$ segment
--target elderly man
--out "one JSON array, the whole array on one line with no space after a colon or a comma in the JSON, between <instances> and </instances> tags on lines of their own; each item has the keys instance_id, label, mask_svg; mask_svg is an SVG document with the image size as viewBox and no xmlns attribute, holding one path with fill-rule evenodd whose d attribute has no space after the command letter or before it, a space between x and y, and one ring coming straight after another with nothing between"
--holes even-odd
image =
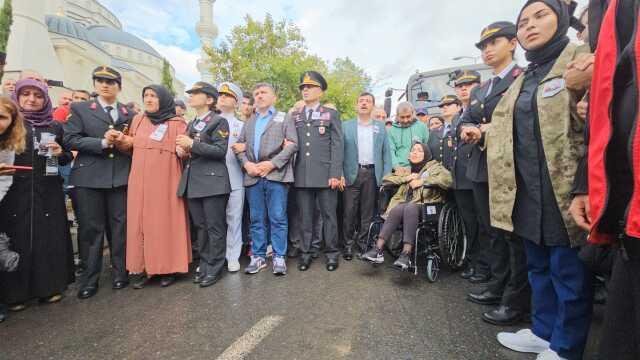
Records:
<instances>
[{"instance_id":1,"label":"elderly man","mask_svg":"<svg viewBox=\"0 0 640 360\"><path fill-rule=\"evenodd\" d=\"M298 139L293 122L285 113L277 111L274 106L277 99L274 88L269 83L258 83L253 92L257 112L245 123L237 143L232 146L246 173L244 184L246 188L251 220L250 231L252 242L252 256L250 264L244 269L246 274L255 274L267 267L266 256L268 239L270 239L274 251L272 272L276 275L284 275L288 272L286 264L288 223L286 210L289 184L293 182L292 159L298 148L297 143Z\"/></svg>"},{"instance_id":2,"label":"elderly man","mask_svg":"<svg viewBox=\"0 0 640 360\"><path fill-rule=\"evenodd\" d=\"M403 102L397 105L396 121L389 130L388 132L393 168L395 172L400 173L407 171L410 167L408 158L412 145L418 142L424 144L428 144L429 134L425 125L416 119L415 110L412 104L408 102Z\"/></svg>"},{"instance_id":3,"label":"elderly man","mask_svg":"<svg viewBox=\"0 0 640 360\"><path fill-rule=\"evenodd\" d=\"M239 100L243 98L243 94L240 88L236 84L229 82L223 82L218 87L219 97L217 103L217 107L223 117L228 121L230 130L226 163L228 170L232 191L229 198L226 211L227 225L227 240L226 255L228 272L236 272L240 270L239 258L241 253L242 245L242 217L243 213L245 192L243 182L243 175L240 164L232 150L232 146L237 143L244 126L244 123L236 118L235 112L238 108Z\"/></svg>"}]
</instances>

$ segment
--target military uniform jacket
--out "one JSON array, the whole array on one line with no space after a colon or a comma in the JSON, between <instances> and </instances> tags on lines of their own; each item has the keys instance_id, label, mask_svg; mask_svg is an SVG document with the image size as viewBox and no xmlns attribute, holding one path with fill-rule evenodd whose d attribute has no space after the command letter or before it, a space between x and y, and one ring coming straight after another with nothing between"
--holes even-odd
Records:
<instances>
[{"instance_id":1,"label":"military uniform jacket","mask_svg":"<svg viewBox=\"0 0 640 360\"><path fill-rule=\"evenodd\" d=\"M445 128L444 124L441 128L430 131L429 135L428 146L434 160L440 162L446 169L450 171L450 167L453 161L453 138L451 130L445 132Z\"/></svg>"},{"instance_id":2,"label":"military uniform jacket","mask_svg":"<svg viewBox=\"0 0 640 360\"><path fill-rule=\"evenodd\" d=\"M471 181L467 176L467 169L474 145L467 144L460 138L460 134L463 124L461 115L453 120L450 132L452 137L453 149L453 154L449 168L453 177L453 189L460 190L473 190L473 185Z\"/></svg>"},{"instance_id":3,"label":"military uniform jacket","mask_svg":"<svg viewBox=\"0 0 640 360\"><path fill-rule=\"evenodd\" d=\"M291 114L298 137L298 151L296 158L294 172L295 186L301 188L328 188L329 179L333 178L340 179L343 173L343 161L344 153L342 125L337 111L321 106L313 112L310 118L302 111L296 111Z\"/></svg>"},{"instance_id":4,"label":"military uniform jacket","mask_svg":"<svg viewBox=\"0 0 640 360\"><path fill-rule=\"evenodd\" d=\"M177 192L178 196L189 198L201 198L232 193L226 162L226 158L229 136L229 126L227 120L212 112L203 119L191 121L187 129L187 135L194 139L190 157L186 162Z\"/></svg>"},{"instance_id":5,"label":"military uniform jacket","mask_svg":"<svg viewBox=\"0 0 640 360\"><path fill-rule=\"evenodd\" d=\"M568 63L576 58L581 51L573 44L568 44L555 62L552 68L539 85L536 98L540 131L544 154L555 197L572 246L581 246L584 241L584 232L578 227L569 211L573 197L572 190L574 178L579 162L585 151L584 123L576 113L576 103L582 97L566 88L562 77ZM512 233L514 230L512 217L517 191L514 148L514 110L524 82L524 75L517 78L507 91L493 112L492 126L486 131L486 143L491 225Z\"/></svg>"},{"instance_id":6,"label":"military uniform jacket","mask_svg":"<svg viewBox=\"0 0 640 360\"><path fill-rule=\"evenodd\" d=\"M104 135L109 129L122 130L130 125L135 114L131 112L121 103L114 105L118 112L118 118L115 122L96 100L71 104L71 111L67 122L63 125L64 131L64 144L67 149L79 151L71 171L70 182L73 186L102 189L108 189L127 185L131 164L131 155L114 148L103 149L102 142Z\"/></svg>"},{"instance_id":7,"label":"military uniform jacket","mask_svg":"<svg viewBox=\"0 0 640 360\"><path fill-rule=\"evenodd\" d=\"M490 94L486 93L492 81L487 81L480 86L473 89L470 98L470 106L463 115L462 123L476 126L484 124L491 123L493 112L503 95L519 75L524 71L516 65L506 76L498 81L492 88ZM484 138L482 141L472 147L471 157L468 163L466 175L469 180L479 183L488 181L487 170L487 162L484 144Z\"/></svg>"}]
</instances>

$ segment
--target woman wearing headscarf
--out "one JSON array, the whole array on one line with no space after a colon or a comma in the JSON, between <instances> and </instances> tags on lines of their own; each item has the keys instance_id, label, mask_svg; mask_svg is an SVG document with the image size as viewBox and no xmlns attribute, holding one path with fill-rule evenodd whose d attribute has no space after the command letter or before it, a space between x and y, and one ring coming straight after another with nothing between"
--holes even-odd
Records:
<instances>
[{"instance_id":1,"label":"woman wearing headscarf","mask_svg":"<svg viewBox=\"0 0 640 360\"><path fill-rule=\"evenodd\" d=\"M58 165L67 165L72 159L72 154L61 147L63 132L61 126L52 119L52 105L47 86L41 82L29 79L17 81L12 98L17 105L25 120L26 136L26 144L24 153L15 155L14 165L32 167L32 171L19 171L15 173L12 185L0 205L0 228L6 232L11 241L11 249L19 254L20 260L17 271L10 273L0 273L0 292L2 301L9 304L11 311L18 311L25 309L27 301L39 298L41 302L52 303L59 302L68 284L74 281L73 264L73 253L62 184L62 177L53 170L56 160Z\"/></svg>"},{"instance_id":2,"label":"woman wearing headscarf","mask_svg":"<svg viewBox=\"0 0 640 360\"><path fill-rule=\"evenodd\" d=\"M386 219L375 245L372 249L363 254L364 259L378 264L384 262L384 245L390 238L401 224L403 228L403 249L398 259L394 262L394 266L404 270L412 266L410 256L414 243L420 215L421 205L425 203L441 203L445 201L445 191L452 186L452 177L449 171L439 162L433 159L427 144L416 143L411 147L408 159L410 166L410 174L394 174L386 176L383 180L383 186L398 186L397 191L390 201L385 215ZM433 188L423 189L423 185L431 185Z\"/></svg>"},{"instance_id":3,"label":"woman wearing headscarf","mask_svg":"<svg viewBox=\"0 0 640 360\"><path fill-rule=\"evenodd\" d=\"M143 105L145 110L134 118L126 141L132 149L132 163L128 186L127 209L127 233L126 266L128 271L134 275L133 287L137 289L142 289L153 276L159 275L161 286L166 287L175 282L175 273L187 273L191 257L191 248L185 202L175 194L182 172L181 162L176 152L175 139L186 131L186 122L176 115L174 99L169 90L160 85L151 85L143 88Z\"/></svg>"},{"instance_id":4,"label":"woman wearing headscarf","mask_svg":"<svg viewBox=\"0 0 640 360\"><path fill-rule=\"evenodd\" d=\"M563 75L568 65L580 52L567 36L570 20L567 4L561 0L528 0L517 20L517 37L530 63L524 74L515 80L494 111L491 126L486 134L491 221L493 226L514 233L524 240L529 281L532 289L532 328L512 333L499 333L498 342L514 351L538 353L538 359L581 359L590 327L592 300L591 275L578 257L578 247L584 244L585 235L568 212L573 197L571 192L580 157L584 151L583 122L576 114L576 104L582 95L567 89Z\"/></svg>"}]
</instances>

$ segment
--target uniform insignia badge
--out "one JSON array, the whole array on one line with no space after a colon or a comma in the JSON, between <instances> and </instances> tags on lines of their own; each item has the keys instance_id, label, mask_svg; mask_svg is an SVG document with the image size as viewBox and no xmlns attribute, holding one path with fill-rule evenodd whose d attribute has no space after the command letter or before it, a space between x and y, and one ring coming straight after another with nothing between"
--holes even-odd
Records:
<instances>
[{"instance_id":1,"label":"uniform insignia badge","mask_svg":"<svg viewBox=\"0 0 640 360\"><path fill-rule=\"evenodd\" d=\"M94 101L90 106L91 111L92 110L96 110L97 109L97 105Z\"/></svg>"},{"instance_id":2,"label":"uniform insignia badge","mask_svg":"<svg viewBox=\"0 0 640 360\"><path fill-rule=\"evenodd\" d=\"M223 138L227 138L229 134L229 132L228 131L218 130L218 134Z\"/></svg>"},{"instance_id":3,"label":"uniform insignia badge","mask_svg":"<svg viewBox=\"0 0 640 360\"><path fill-rule=\"evenodd\" d=\"M324 126L320 126L319 129L319 133L320 135L324 135L326 131L326 128Z\"/></svg>"},{"instance_id":4,"label":"uniform insignia badge","mask_svg":"<svg viewBox=\"0 0 640 360\"><path fill-rule=\"evenodd\" d=\"M128 116L128 111L126 107L124 106L121 107L121 112L126 116Z\"/></svg>"},{"instance_id":5,"label":"uniform insignia badge","mask_svg":"<svg viewBox=\"0 0 640 360\"><path fill-rule=\"evenodd\" d=\"M565 80L561 78L557 78L548 82L544 85L543 92L543 98L546 98L551 97L557 94L562 91L565 87Z\"/></svg>"}]
</instances>

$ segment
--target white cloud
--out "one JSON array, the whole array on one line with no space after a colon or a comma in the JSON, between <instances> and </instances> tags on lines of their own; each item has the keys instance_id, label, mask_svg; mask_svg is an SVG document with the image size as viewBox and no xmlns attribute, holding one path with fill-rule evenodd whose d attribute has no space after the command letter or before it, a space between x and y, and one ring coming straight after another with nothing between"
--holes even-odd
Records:
<instances>
[{"instance_id":1,"label":"white cloud","mask_svg":"<svg viewBox=\"0 0 640 360\"><path fill-rule=\"evenodd\" d=\"M200 76L196 67L200 54L199 50L189 51L173 45L164 45L152 39L143 39L148 43L168 60L174 67L178 78L188 87L200 79Z\"/></svg>"}]
</instances>

